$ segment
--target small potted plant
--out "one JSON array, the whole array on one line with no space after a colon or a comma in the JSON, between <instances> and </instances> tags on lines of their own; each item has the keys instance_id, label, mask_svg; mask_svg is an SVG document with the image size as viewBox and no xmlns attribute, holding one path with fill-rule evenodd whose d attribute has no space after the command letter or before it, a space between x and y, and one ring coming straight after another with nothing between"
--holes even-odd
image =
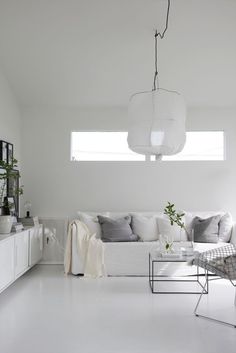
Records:
<instances>
[{"instance_id":1,"label":"small potted plant","mask_svg":"<svg viewBox=\"0 0 236 353\"><path fill-rule=\"evenodd\" d=\"M0 234L6 234L10 233L13 221L13 218L11 212L12 205L8 202L6 197L7 191L7 183L10 178L11 178L15 179L19 177L19 174L16 174L15 170L17 167L17 160L13 159L11 163L8 163L4 161L0 160L0 167L1 171L0 176ZM19 187L15 187L13 191L13 197L23 194L23 186Z\"/></svg>"}]
</instances>

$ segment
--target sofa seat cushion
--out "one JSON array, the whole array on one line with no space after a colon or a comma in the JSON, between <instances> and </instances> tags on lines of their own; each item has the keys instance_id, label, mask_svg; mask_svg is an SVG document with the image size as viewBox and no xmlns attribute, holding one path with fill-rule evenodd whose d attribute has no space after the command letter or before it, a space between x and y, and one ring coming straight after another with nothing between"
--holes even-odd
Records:
<instances>
[{"instance_id":1,"label":"sofa seat cushion","mask_svg":"<svg viewBox=\"0 0 236 353\"><path fill-rule=\"evenodd\" d=\"M104 257L105 261L107 274L110 276L148 276L148 261L150 252L160 249L160 244L158 239L157 241L139 242L134 242L104 243L105 249ZM162 264L157 264L158 268L158 273L162 275L166 275L183 276L196 274L196 266L190 266L185 263L177 263L175 262L171 263L166 262ZM194 251L204 252L224 245L227 243L220 242L216 244L212 243L193 243ZM190 247L190 242L183 242L180 246L186 247ZM180 244L177 241L177 246Z\"/></svg>"},{"instance_id":2,"label":"sofa seat cushion","mask_svg":"<svg viewBox=\"0 0 236 353\"><path fill-rule=\"evenodd\" d=\"M104 243L105 250L104 253L104 260L106 265L106 269L108 276L148 276L149 266L149 253L156 250L160 250L160 243L158 239L157 241L139 242L134 242ZM159 275L169 275L180 276L191 275L196 274L196 266L188 266L186 263L167 262L155 264L155 274L157 270ZM189 241L183 244L189 247Z\"/></svg>"},{"instance_id":3,"label":"sofa seat cushion","mask_svg":"<svg viewBox=\"0 0 236 353\"><path fill-rule=\"evenodd\" d=\"M105 260L107 274L111 276L127 276L131 275L136 276L148 276L148 260L149 252L157 249L159 245L159 241L146 242L140 241L142 242L132 242L104 243L105 250L104 255L104 262Z\"/></svg>"}]
</instances>

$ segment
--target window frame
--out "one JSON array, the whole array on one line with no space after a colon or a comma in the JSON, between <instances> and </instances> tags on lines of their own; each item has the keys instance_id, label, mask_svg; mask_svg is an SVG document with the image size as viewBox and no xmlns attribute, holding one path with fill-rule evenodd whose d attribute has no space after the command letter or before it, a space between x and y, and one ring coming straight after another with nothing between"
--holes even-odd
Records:
<instances>
[{"instance_id":1,"label":"window frame","mask_svg":"<svg viewBox=\"0 0 236 353\"><path fill-rule=\"evenodd\" d=\"M86 133L92 132L96 132L113 133L120 132L127 133L127 130L104 130L106 129L99 130L79 129L81 130L76 130L70 131L70 162L89 163L145 163L143 162L148 163L154 164L152 163L157 161L155 160L151 160L151 156L147 155L141 155L144 156L144 160L73 160L72 157L72 135L73 133L88 132ZM190 163L195 162L225 162L227 158L226 147L226 131L223 129L218 129L202 130L198 130L194 129L196 130L190 130L186 131L186 133L191 132L222 132L223 134L223 158L221 159L196 159L190 160L186 159L180 160L161 160L162 163L179 162L183 163L190 162Z\"/></svg>"}]
</instances>

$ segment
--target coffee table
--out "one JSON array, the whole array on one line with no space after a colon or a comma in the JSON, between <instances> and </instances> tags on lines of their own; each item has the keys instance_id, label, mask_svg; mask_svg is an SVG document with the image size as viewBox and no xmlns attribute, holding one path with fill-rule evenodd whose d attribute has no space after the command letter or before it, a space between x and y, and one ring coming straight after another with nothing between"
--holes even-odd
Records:
<instances>
[{"instance_id":1,"label":"coffee table","mask_svg":"<svg viewBox=\"0 0 236 353\"><path fill-rule=\"evenodd\" d=\"M178 276L162 275L158 274L158 270L160 270L161 264L170 263L186 263L186 265L193 260L195 255L184 255L178 254L171 256L161 254L160 252L156 250L149 253L149 283L152 294L201 294L204 289L204 294L208 294L208 273L206 270L204 274L199 274L199 268L197 267L195 275L185 276ZM170 290L160 290L156 289L159 282L191 282L196 284L199 286L199 290L187 290L189 291L181 290L174 291ZM204 284L201 283L200 278L204 280Z\"/></svg>"}]
</instances>

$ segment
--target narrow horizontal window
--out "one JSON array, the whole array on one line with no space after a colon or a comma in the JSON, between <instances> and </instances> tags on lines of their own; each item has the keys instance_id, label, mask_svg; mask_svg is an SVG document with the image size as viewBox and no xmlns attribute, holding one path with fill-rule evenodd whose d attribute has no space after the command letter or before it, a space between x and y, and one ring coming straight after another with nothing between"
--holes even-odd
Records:
<instances>
[{"instance_id":1,"label":"narrow horizontal window","mask_svg":"<svg viewBox=\"0 0 236 353\"><path fill-rule=\"evenodd\" d=\"M212 161L216 161L216 160L220 161L224 160L224 131L191 131L186 133L186 143L183 150L178 154L171 156L164 156L162 160L169 161L201 161L207 160Z\"/></svg>"},{"instance_id":2,"label":"narrow horizontal window","mask_svg":"<svg viewBox=\"0 0 236 353\"><path fill-rule=\"evenodd\" d=\"M74 161L145 161L145 156L140 154L135 153L130 150L127 143L127 132L89 132L72 132L71 137L71 160ZM163 156L163 161L177 161L224 160L224 131L191 131L186 133L186 143L184 149L178 154L171 156ZM151 156L151 161L155 160L155 156Z\"/></svg>"},{"instance_id":3,"label":"narrow horizontal window","mask_svg":"<svg viewBox=\"0 0 236 353\"><path fill-rule=\"evenodd\" d=\"M127 132L72 132L71 139L71 160L74 161L145 161L145 156L132 152L129 148L127 142Z\"/></svg>"}]
</instances>

